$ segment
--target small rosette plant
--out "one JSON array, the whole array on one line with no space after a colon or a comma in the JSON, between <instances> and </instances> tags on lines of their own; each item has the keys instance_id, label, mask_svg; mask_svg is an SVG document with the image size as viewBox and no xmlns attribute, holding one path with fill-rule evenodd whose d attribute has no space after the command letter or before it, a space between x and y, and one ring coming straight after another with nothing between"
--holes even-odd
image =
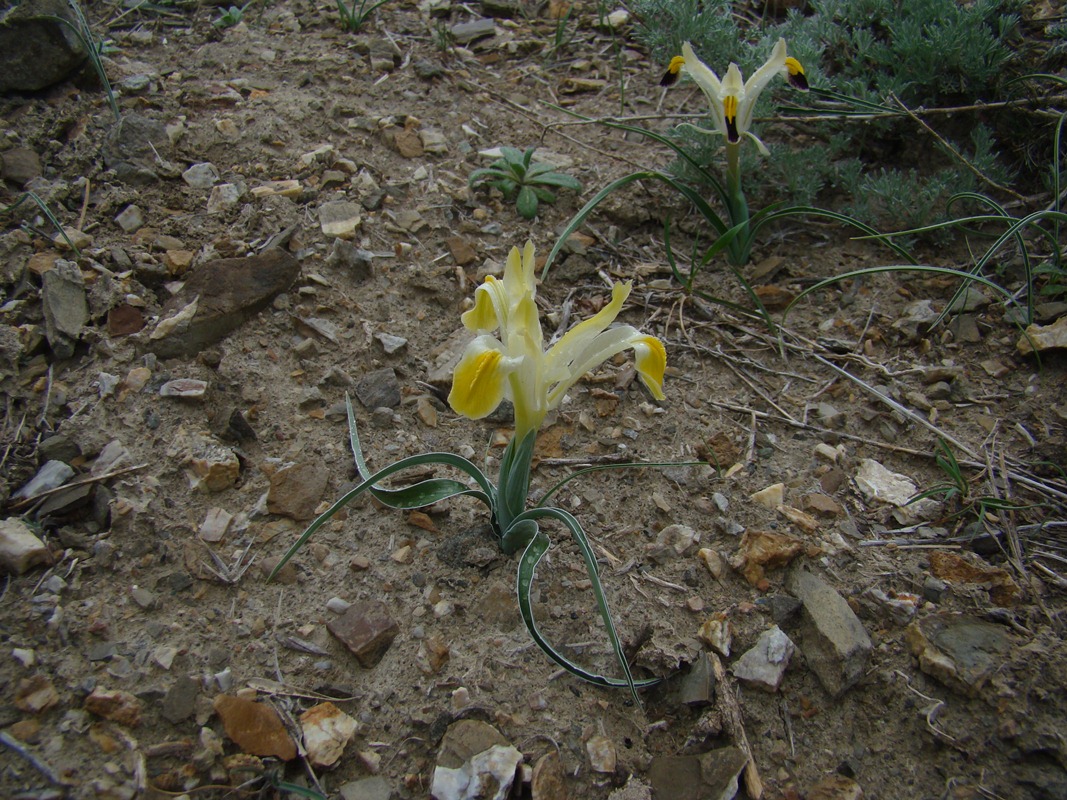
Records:
<instances>
[{"instance_id":1,"label":"small rosette plant","mask_svg":"<svg viewBox=\"0 0 1067 800\"><path fill-rule=\"evenodd\" d=\"M506 555L519 555L516 590L522 619L533 640L546 655L574 676L599 686L628 688L637 701L636 689L657 684L660 679L634 680L604 596L594 552L579 521L569 511L544 504L560 485L547 492L539 504L527 507L535 437L548 412L559 405L569 388L591 370L625 350L634 350L637 373L652 396L662 400L666 355L662 342L628 325L613 325L631 290L629 282L613 286L611 300L599 313L571 328L559 341L546 349L537 310L534 246L528 242L522 250L512 248L501 279L490 275L476 291L474 306L462 316L463 325L476 334L455 369L449 403L457 413L476 420L490 415L505 398L514 405L515 431L501 458L499 474L495 484L472 461L452 453L429 453L408 457L371 474L361 450L350 402L348 408L351 445L362 482L343 496L311 524L280 561L272 576L304 545L313 533L348 503L366 491L391 509L415 509L457 496L475 497L488 508L496 541ZM537 629L531 594L535 571L551 544L538 523L547 519L558 521L571 533L583 558L603 624L623 677L614 678L586 670L555 649ZM433 478L399 489L385 488L380 482L401 471L429 464L449 466L467 475L471 484L449 478Z\"/></svg>"}]
</instances>

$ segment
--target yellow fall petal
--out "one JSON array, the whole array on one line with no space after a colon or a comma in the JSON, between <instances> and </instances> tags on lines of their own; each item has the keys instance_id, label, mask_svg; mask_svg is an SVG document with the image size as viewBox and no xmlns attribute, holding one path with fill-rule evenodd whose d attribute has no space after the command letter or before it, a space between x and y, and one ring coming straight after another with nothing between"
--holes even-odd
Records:
<instances>
[{"instance_id":1,"label":"yellow fall petal","mask_svg":"<svg viewBox=\"0 0 1067 800\"><path fill-rule=\"evenodd\" d=\"M453 384L447 401L454 411L471 419L481 419L493 412L504 397L506 389L506 377L509 371L506 366L506 360L499 350L479 346L477 340L468 348L453 374Z\"/></svg>"},{"instance_id":2,"label":"yellow fall petal","mask_svg":"<svg viewBox=\"0 0 1067 800\"><path fill-rule=\"evenodd\" d=\"M635 366L645 386L657 400L664 400L663 383L666 366L666 349L660 340L652 336L644 336L634 344Z\"/></svg>"}]
</instances>

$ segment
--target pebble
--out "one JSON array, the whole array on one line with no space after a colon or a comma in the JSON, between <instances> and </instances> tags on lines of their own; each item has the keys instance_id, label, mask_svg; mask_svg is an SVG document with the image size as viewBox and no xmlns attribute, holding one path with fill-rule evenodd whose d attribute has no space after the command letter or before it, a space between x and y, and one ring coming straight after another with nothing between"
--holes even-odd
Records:
<instances>
[{"instance_id":1,"label":"pebble","mask_svg":"<svg viewBox=\"0 0 1067 800\"><path fill-rule=\"evenodd\" d=\"M207 441L202 441L197 443L185 462L191 487L210 493L222 491L234 487L240 475L240 462L236 455L230 448Z\"/></svg>"},{"instance_id":2,"label":"pebble","mask_svg":"<svg viewBox=\"0 0 1067 800\"><path fill-rule=\"evenodd\" d=\"M136 204L131 204L125 208L115 217L115 221L124 232L128 233L134 233L144 225L144 219L142 210Z\"/></svg>"},{"instance_id":3,"label":"pebble","mask_svg":"<svg viewBox=\"0 0 1067 800\"><path fill-rule=\"evenodd\" d=\"M202 540L209 543L217 543L223 539L233 519L233 515L224 509L217 507L208 508L206 516L199 529L199 535Z\"/></svg>"},{"instance_id":4,"label":"pebble","mask_svg":"<svg viewBox=\"0 0 1067 800\"><path fill-rule=\"evenodd\" d=\"M828 584L804 569L793 569L787 578L786 587L802 604L803 611L800 632L800 646L808 666L816 675L827 692L837 698L863 678L873 645L862 624L844 598Z\"/></svg>"},{"instance_id":5,"label":"pebble","mask_svg":"<svg viewBox=\"0 0 1067 800\"><path fill-rule=\"evenodd\" d=\"M108 691L97 686L85 700L85 707L87 711L113 722L130 727L136 727L140 723L142 715L142 703L138 698L127 692L120 690Z\"/></svg>"},{"instance_id":6,"label":"pebble","mask_svg":"<svg viewBox=\"0 0 1067 800\"><path fill-rule=\"evenodd\" d=\"M220 177L218 170L211 162L204 162L192 165L182 173L182 177L186 184L192 188L205 190L210 189L217 183Z\"/></svg>"},{"instance_id":7,"label":"pebble","mask_svg":"<svg viewBox=\"0 0 1067 800\"><path fill-rule=\"evenodd\" d=\"M200 689L199 681L188 675L179 674L164 696L161 705L161 713L163 717L172 723L177 724L193 716Z\"/></svg>"},{"instance_id":8,"label":"pebble","mask_svg":"<svg viewBox=\"0 0 1067 800\"><path fill-rule=\"evenodd\" d=\"M739 549L730 562L731 566L738 570L753 587L766 588L765 571L787 565L805 550L805 546L801 540L791 536L767 531L746 531L742 537Z\"/></svg>"},{"instance_id":9,"label":"pebble","mask_svg":"<svg viewBox=\"0 0 1067 800\"><path fill-rule=\"evenodd\" d=\"M347 745L354 739L359 727L355 719L330 702L323 702L312 707L299 716L307 757L313 766L323 768L330 768L340 759Z\"/></svg>"},{"instance_id":10,"label":"pebble","mask_svg":"<svg viewBox=\"0 0 1067 800\"><path fill-rule=\"evenodd\" d=\"M853 479L858 490L868 501L888 505L894 507L893 516L903 524L913 524L929 518L936 513L938 506L936 502L928 498L908 503L918 492L918 486L905 475L894 473L873 459L862 459Z\"/></svg>"},{"instance_id":11,"label":"pebble","mask_svg":"<svg viewBox=\"0 0 1067 800\"><path fill-rule=\"evenodd\" d=\"M20 518L9 518L0 521L0 566L5 572L20 575L37 565L47 565L52 563L52 554L45 545Z\"/></svg>"},{"instance_id":12,"label":"pebble","mask_svg":"<svg viewBox=\"0 0 1067 800\"><path fill-rule=\"evenodd\" d=\"M761 634L755 645L741 656L731 669L735 677L749 685L772 693L777 692L795 649L794 642L776 625Z\"/></svg>"},{"instance_id":13,"label":"pebble","mask_svg":"<svg viewBox=\"0 0 1067 800\"><path fill-rule=\"evenodd\" d=\"M567 800L569 796L566 782L566 778L561 759L558 753L554 751L550 751L537 760L533 768L530 783L531 796L532 800Z\"/></svg>"},{"instance_id":14,"label":"pebble","mask_svg":"<svg viewBox=\"0 0 1067 800\"><path fill-rule=\"evenodd\" d=\"M647 777L652 788L652 797L674 800L732 800L738 791L738 779L749 758L737 747L717 748L701 755L658 756L653 759L649 767ZM647 796L640 793L640 784L636 793L630 796L636 800ZM621 796L617 798L614 792L610 800L624 800Z\"/></svg>"},{"instance_id":15,"label":"pebble","mask_svg":"<svg viewBox=\"0 0 1067 800\"><path fill-rule=\"evenodd\" d=\"M375 409L383 408L390 409L398 407L401 401L401 388L395 372L392 368L382 368L368 373L358 380L355 387L356 396L366 408ZM392 416L390 413L390 425Z\"/></svg>"},{"instance_id":16,"label":"pebble","mask_svg":"<svg viewBox=\"0 0 1067 800\"><path fill-rule=\"evenodd\" d=\"M681 679L679 690L679 702L690 707L697 708L709 705L714 696L714 687L715 683L714 674L710 661L706 653L700 653L695 660L688 671Z\"/></svg>"},{"instance_id":17,"label":"pebble","mask_svg":"<svg viewBox=\"0 0 1067 800\"><path fill-rule=\"evenodd\" d=\"M750 500L768 509L773 510L783 503L785 492L785 487L783 483L776 483L754 493L749 496Z\"/></svg>"},{"instance_id":18,"label":"pebble","mask_svg":"<svg viewBox=\"0 0 1067 800\"><path fill-rule=\"evenodd\" d=\"M343 784L339 790L343 800L390 800L394 796L389 782L381 776L372 776Z\"/></svg>"},{"instance_id":19,"label":"pebble","mask_svg":"<svg viewBox=\"0 0 1067 800\"><path fill-rule=\"evenodd\" d=\"M61 698L52 683L46 676L39 674L19 680L14 692L14 701L15 707L22 711L33 714L41 713L59 704Z\"/></svg>"},{"instance_id":20,"label":"pebble","mask_svg":"<svg viewBox=\"0 0 1067 800\"><path fill-rule=\"evenodd\" d=\"M270 476L270 487L267 494L267 508L270 513L277 514L299 520L310 520L316 515L315 511L328 483L329 473L325 466L318 462L307 462L290 465L279 469Z\"/></svg>"},{"instance_id":21,"label":"pebble","mask_svg":"<svg viewBox=\"0 0 1067 800\"><path fill-rule=\"evenodd\" d=\"M40 158L36 152L28 148L13 148L0 153L0 177L21 187L25 187L28 183L42 174L42 167Z\"/></svg>"},{"instance_id":22,"label":"pebble","mask_svg":"<svg viewBox=\"0 0 1067 800\"><path fill-rule=\"evenodd\" d=\"M362 601L353 604L340 616L327 622L328 631L352 652L363 668L371 668L376 666L399 633L399 626L393 619L389 612L388 606L379 601Z\"/></svg>"},{"instance_id":23,"label":"pebble","mask_svg":"<svg viewBox=\"0 0 1067 800\"><path fill-rule=\"evenodd\" d=\"M168 381L161 386L159 394L163 397L172 397L186 399L203 400L209 384L202 380L186 378L179 378Z\"/></svg>"},{"instance_id":24,"label":"pebble","mask_svg":"<svg viewBox=\"0 0 1067 800\"><path fill-rule=\"evenodd\" d=\"M725 612L719 612L706 620L701 626L697 634L698 638L723 657L730 657L732 638L732 626Z\"/></svg>"},{"instance_id":25,"label":"pebble","mask_svg":"<svg viewBox=\"0 0 1067 800\"><path fill-rule=\"evenodd\" d=\"M242 188L235 184L227 183L215 185L212 189L207 202L207 213L218 213L234 207L238 204L243 193Z\"/></svg>"},{"instance_id":26,"label":"pebble","mask_svg":"<svg viewBox=\"0 0 1067 800\"><path fill-rule=\"evenodd\" d=\"M605 774L611 774L615 772L617 764L617 753L614 743L607 737L596 733L585 742L586 751L592 771Z\"/></svg>"},{"instance_id":27,"label":"pebble","mask_svg":"<svg viewBox=\"0 0 1067 800\"><path fill-rule=\"evenodd\" d=\"M716 580L720 580L724 571L725 563L723 559L716 550L709 548L700 548L697 553L698 559L704 564L708 571Z\"/></svg>"},{"instance_id":28,"label":"pebble","mask_svg":"<svg viewBox=\"0 0 1067 800\"><path fill-rule=\"evenodd\" d=\"M333 613L338 614L343 614L351 607L351 603L335 596L329 599L326 604L326 608Z\"/></svg>"},{"instance_id":29,"label":"pebble","mask_svg":"<svg viewBox=\"0 0 1067 800\"><path fill-rule=\"evenodd\" d=\"M57 488L67 483L75 474L74 469L64 462L56 460L51 460L44 463L33 477L13 494L14 499L26 499Z\"/></svg>"},{"instance_id":30,"label":"pebble","mask_svg":"<svg viewBox=\"0 0 1067 800\"><path fill-rule=\"evenodd\" d=\"M341 266L355 281L365 281L373 276L372 260L374 256L372 252L361 248L352 242L344 239L335 238L325 262L327 266Z\"/></svg>"},{"instance_id":31,"label":"pebble","mask_svg":"<svg viewBox=\"0 0 1067 800\"><path fill-rule=\"evenodd\" d=\"M921 670L948 687L971 697L976 697L991 676L1002 669L1006 658L1011 649L1011 639L1002 627L965 614L940 613L912 622L905 631L905 640L911 653L918 661Z\"/></svg>"},{"instance_id":32,"label":"pebble","mask_svg":"<svg viewBox=\"0 0 1067 800\"><path fill-rule=\"evenodd\" d=\"M386 333L378 333L374 336L381 344L385 353L391 355L396 353L408 345L408 340L405 338Z\"/></svg>"},{"instance_id":33,"label":"pebble","mask_svg":"<svg viewBox=\"0 0 1067 800\"><path fill-rule=\"evenodd\" d=\"M238 745L244 753L264 757L276 757L284 761L293 760L297 755L297 747L277 713L271 706L251 700L221 693L213 700L213 708L219 716L228 737Z\"/></svg>"},{"instance_id":34,"label":"pebble","mask_svg":"<svg viewBox=\"0 0 1067 800\"><path fill-rule=\"evenodd\" d=\"M877 587L871 587L865 594L870 599L883 611L891 617L895 623L902 626L908 624L915 616L921 603L918 595L910 593L894 593L888 594Z\"/></svg>"},{"instance_id":35,"label":"pebble","mask_svg":"<svg viewBox=\"0 0 1067 800\"><path fill-rule=\"evenodd\" d=\"M130 594L135 603L143 609L147 610L155 607L158 601L157 595L151 591L137 585L131 586Z\"/></svg>"},{"instance_id":36,"label":"pebble","mask_svg":"<svg viewBox=\"0 0 1067 800\"><path fill-rule=\"evenodd\" d=\"M416 664L423 673L430 674L435 674L441 671L451 658L450 649L447 643L440 636L433 635L420 642L419 648L416 658Z\"/></svg>"},{"instance_id":37,"label":"pebble","mask_svg":"<svg viewBox=\"0 0 1067 800\"><path fill-rule=\"evenodd\" d=\"M361 217L362 209L360 205L347 201L333 201L325 203L319 207L318 212L320 227L323 235L332 238L353 239L357 230L361 224Z\"/></svg>"}]
</instances>

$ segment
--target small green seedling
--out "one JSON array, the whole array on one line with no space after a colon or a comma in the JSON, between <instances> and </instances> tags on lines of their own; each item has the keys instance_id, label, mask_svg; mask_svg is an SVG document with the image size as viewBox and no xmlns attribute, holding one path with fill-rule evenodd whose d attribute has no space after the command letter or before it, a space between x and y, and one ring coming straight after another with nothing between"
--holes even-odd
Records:
<instances>
[{"instance_id":1,"label":"small green seedling","mask_svg":"<svg viewBox=\"0 0 1067 800\"><path fill-rule=\"evenodd\" d=\"M580 192L582 188L581 183L574 177L554 171L553 165L533 161L534 147L523 151L510 147L500 147L501 157L488 167L475 170L469 177L469 185L473 187L482 182L500 190L508 200L514 200L519 214L526 219L536 218L539 202L554 203L557 196L546 187L558 187Z\"/></svg>"},{"instance_id":2,"label":"small green seedling","mask_svg":"<svg viewBox=\"0 0 1067 800\"><path fill-rule=\"evenodd\" d=\"M343 0L336 0L343 27L352 33L358 33L372 13L385 4L389 0L379 0L375 2L371 0L352 0L348 6Z\"/></svg>"},{"instance_id":3,"label":"small green seedling","mask_svg":"<svg viewBox=\"0 0 1067 800\"><path fill-rule=\"evenodd\" d=\"M235 26L242 21L244 12L251 2L239 7L231 5L226 9L221 12L221 16L212 22L213 26L221 30Z\"/></svg>"}]
</instances>

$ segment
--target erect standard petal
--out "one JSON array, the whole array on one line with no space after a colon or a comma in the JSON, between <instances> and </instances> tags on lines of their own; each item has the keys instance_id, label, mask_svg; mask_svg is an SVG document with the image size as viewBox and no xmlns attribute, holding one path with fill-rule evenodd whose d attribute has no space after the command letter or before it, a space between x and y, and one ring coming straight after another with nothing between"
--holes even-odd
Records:
<instances>
[{"instance_id":1,"label":"erect standard petal","mask_svg":"<svg viewBox=\"0 0 1067 800\"><path fill-rule=\"evenodd\" d=\"M453 373L453 384L448 399L449 405L458 413L472 419L484 418L495 410L507 393L508 387L507 377L515 368L517 359L508 358L502 353L498 342L490 336L480 336L471 342Z\"/></svg>"},{"instance_id":2,"label":"erect standard petal","mask_svg":"<svg viewBox=\"0 0 1067 800\"><path fill-rule=\"evenodd\" d=\"M682 47L682 56L684 60L684 70L694 81L706 96L717 130L727 136L727 124L723 109L723 100L724 88L715 72L705 65L696 55L690 43L686 42Z\"/></svg>"},{"instance_id":3,"label":"erect standard petal","mask_svg":"<svg viewBox=\"0 0 1067 800\"><path fill-rule=\"evenodd\" d=\"M485 279L484 283L475 290L475 306L461 315L462 324L470 330L482 332L492 332L502 325L504 321L501 317L502 309L498 308L503 291L500 281L490 274Z\"/></svg>"},{"instance_id":4,"label":"erect standard petal","mask_svg":"<svg viewBox=\"0 0 1067 800\"><path fill-rule=\"evenodd\" d=\"M663 383L666 366L666 352L664 346L660 340L653 336L645 335L632 345L635 352L635 366L643 383L656 400L664 400Z\"/></svg>"}]
</instances>

